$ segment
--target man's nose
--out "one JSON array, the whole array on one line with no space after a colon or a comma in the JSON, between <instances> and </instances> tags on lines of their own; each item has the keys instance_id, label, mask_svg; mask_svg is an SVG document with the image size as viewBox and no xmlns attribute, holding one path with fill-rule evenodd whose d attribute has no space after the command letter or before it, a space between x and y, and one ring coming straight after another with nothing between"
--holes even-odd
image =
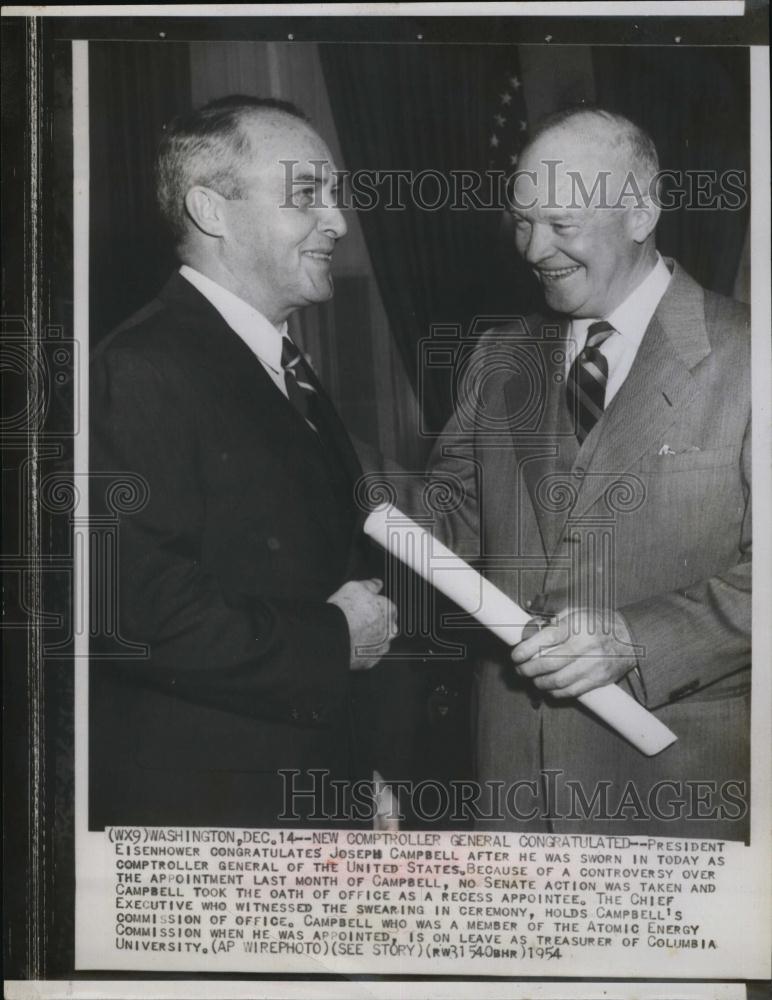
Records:
<instances>
[{"instance_id":1,"label":"man's nose","mask_svg":"<svg viewBox=\"0 0 772 1000\"><path fill-rule=\"evenodd\" d=\"M330 204L321 210L319 222L319 228L327 235L335 239L345 236L348 228L343 212L336 205Z\"/></svg>"},{"instance_id":2,"label":"man's nose","mask_svg":"<svg viewBox=\"0 0 772 1000\"><path fill-rule=\"evenodd\" d=\"M537 223L531 227L528 241L523 254L526 261L530 264L537 264L551 256L554 250L552 239L552 233L549 226Z\"/></svg>"}]
</instances>

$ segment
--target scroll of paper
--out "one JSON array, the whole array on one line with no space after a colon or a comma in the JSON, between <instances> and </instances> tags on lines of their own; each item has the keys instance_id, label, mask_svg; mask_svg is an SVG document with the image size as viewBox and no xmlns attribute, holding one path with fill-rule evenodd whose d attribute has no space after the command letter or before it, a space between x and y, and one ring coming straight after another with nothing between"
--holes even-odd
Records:
<instances>
[{"instance_id":1,"label":"scroll of paper","mask_svg":"<svg viewBox=\"0 0 772 1000\"><path fill-rule=\"evenodd\" d=\"M364 531L388 551L509 645L513 646L521 641L523 629L533 619L503 592L462 559L457 556L424 529L391 505L371 512L364 525ZM626 739L644 755L653 756L672 744L677 738L664 724L619 687L612 684L592 690L578 697L580 703Z\"/></svg>"}]
</instances>

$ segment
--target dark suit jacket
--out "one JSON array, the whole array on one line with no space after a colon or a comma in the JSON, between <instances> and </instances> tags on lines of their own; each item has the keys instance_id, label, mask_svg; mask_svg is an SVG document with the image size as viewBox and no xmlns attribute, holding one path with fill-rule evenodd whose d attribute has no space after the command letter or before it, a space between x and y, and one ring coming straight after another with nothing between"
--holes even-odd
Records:
<instances>
[{"instance_id":1,"label":"dark suit jacket","mask_svg":"<svg viewBox=\"0 0 772 1000\"><path fill-rule=\"evenodd\" d=\"M349 636L344 614L325 600L348 579L368 576L351 486L360 470L346 433L323 393L318 398L321 442L272 382L258 360L203 296L179 275L174 275L158 297L96 348L92 364L91 431L92 516L105 509L106 484L128 471L147 483L148 498L142 509L119 517L117 612L122 640L146 644L147 658L122 660L105 655L92 665L90 711L90 824L279 825L282 785L276 770L320 768L339 778L351 775Z\"/></svg>"},{"instance_id":2,"label":"dark suit jacket","mask_svg":"<svg viewBox=\"0 0 772 1000\"><path fill-rule=\"evenodd\" d=\"M481 559L492 579L523 606L554 613L569 604L604 604L621 610L639 647L640 676L630 673L621 683L678 735L678 741L655 758L645 757L574 703L529 698L529 687L518 681L505 650L483 663L479 675L477 726L477 773L482 780L533 781L545 770L557 773L561 817L508 818L511 828L551 824L555 830L742 838L748 834L748 814L742 811L738 784L749 780L749 713L751 597L750 363L747 308L701 288L675 264L673 278L647 330L630 374L597 426L579 447L568 420L559 324L540 317L484 337L475 360L483 393L462 403L438 446L433 473L460 478L467 503L436 525L447 542L463 554ZM577 782L588 801L607 782L609 809L584 821L572 805L569 781ZM527 788L519 797L518 812L527 814L535 802ZM696 782L712 782L712 792L697 788ZM627 809L617 812L627 791Z\"/></svg>"}]
</instances>

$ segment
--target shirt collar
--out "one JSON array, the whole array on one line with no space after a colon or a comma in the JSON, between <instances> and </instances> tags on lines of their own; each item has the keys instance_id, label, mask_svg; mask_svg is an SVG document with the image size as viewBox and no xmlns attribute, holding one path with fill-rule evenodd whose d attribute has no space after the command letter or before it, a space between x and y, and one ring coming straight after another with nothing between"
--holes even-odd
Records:
<instances>
[{"instance_id":1,"label":"shirt collar","mask_svg":"<svg viewBox=\"0 0 772 1000\"><path fill-rule=\"evenodd\" d=\"M671 274L661 255L657 252L657 260L653 268L643 280L618 307L604 318L631 346L637 347L640 343L661 299L664 295L671 278ZM585 342L588 327L599 319L572 319L571 328L572 339L580 346Z\"/></svg>"},{"instance_id":2,"label":"shirt collar","mask_svg":"<svg viewBox=\"0 0 772 1000\"><path fill-rule=\"evenodd\" d=\"M625 338L640 343L671 279L671 275L661 255L658 252L656 264L643 280L619 306L605 319L612 326Z\"/></svg>"},{"instance_id":3,"label":"shirt collar","mask_svg":"<svg viewBox=\"0 0 772 1000\"><path fill-rule=\"evenodd\" d=\"M272 369L277 374L281 372L282 341L287 334L287 325L285 321L278 329L262 314L248 303L200 272L187 265L182 265L178 272L204 295L235 333L250 347L264 365Z\"/></svg>"}]
</instances>

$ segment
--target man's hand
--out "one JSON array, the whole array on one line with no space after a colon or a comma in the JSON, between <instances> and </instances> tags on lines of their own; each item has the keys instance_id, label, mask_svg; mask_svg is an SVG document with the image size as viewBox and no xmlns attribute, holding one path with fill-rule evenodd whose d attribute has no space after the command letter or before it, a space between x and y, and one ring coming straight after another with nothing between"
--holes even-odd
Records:
<instances>
[{"instance_id":1,"label":"man's hand","mask_svg":"<svg viewBox=\"0 0 772 1000\"><path fill-rule=\"evenodd\" d=\"M346 617L349 629L351 646L351 656L350 669L355 670L371 669L388 650L391 640L398 632L396 607L390 599L379 595L383 585L381 580L371 579L358 581L349 581L328 598L328 603L334 604L341 609Z\"/></svg>"},{"instance_id":2,"label":"man's hand","mask_svg":"<svg viewBox=\"0 0 772 1000\"><path fill-rule=\"evenodd\" d=\"M637 665L632 639L623 617L617 612L600 612L587 609L568 609L560 614L556 623L537 632L517 645L512 652L511 657L520 676L532 679L535 686L541 691L548 692L556 698L574 698L591 690L618 681Z\"/></svg>"}]
</instances>

